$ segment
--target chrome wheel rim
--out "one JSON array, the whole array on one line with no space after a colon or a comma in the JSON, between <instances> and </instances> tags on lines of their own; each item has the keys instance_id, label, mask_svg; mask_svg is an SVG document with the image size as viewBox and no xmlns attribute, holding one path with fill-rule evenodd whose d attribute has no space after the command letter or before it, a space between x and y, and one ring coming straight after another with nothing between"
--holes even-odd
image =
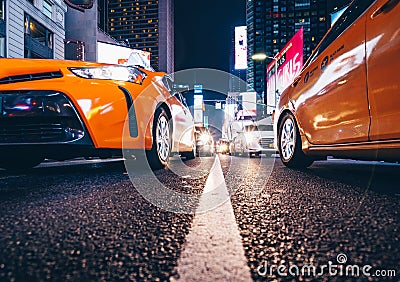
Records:
<instances>
[{"instance_id":1,"label":"chrome wheel rim","mask_svg":"<svg viewBox=\"0 0 400 282\"><path fill-rule=\"evenodd\" d=\"M170 151L170 135L169 124L167 118L163 115L162 114L159 118L157 123L156 134L157 149L158 155L161 161L166 162L168 159Z\"/></svg>"},{"instance_id":2,"label":"chrome wheel rim","mask_svg":"<svg viewBox=\"0 0 400 282\"><path fill-rule=\"evenodd\" d=\"M282 128L281 133L281 153L284 160L286 161L291 159L294 153L296 136L295 127L293 120L289 118L285 122Z\"/></svg>"}]
</instances>

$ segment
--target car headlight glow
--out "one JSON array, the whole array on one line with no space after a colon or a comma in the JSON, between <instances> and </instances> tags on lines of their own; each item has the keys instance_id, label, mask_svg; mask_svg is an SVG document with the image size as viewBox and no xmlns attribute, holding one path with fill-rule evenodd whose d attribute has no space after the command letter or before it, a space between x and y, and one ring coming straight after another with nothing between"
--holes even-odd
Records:
<instances>
[{"instance_id":1,"label":"car headlight glow","mask_svg":"<svg viewBox=\"0 0 400 282\"><path fill-rule=\"evenodd\" d=\"M205 133L203 133L202 135L201 133L199 140L204 144L206 144L210 142L211 140L211 136L209 134Z\"/></svg>"},{"instance_id":2,"label":"car headlight glow","mask_svg":"<svg viewBox=\"0 0 400 282\"><path fill-rule=\"evenodd\" d=\"M75 75L82 78L91 79L115 80L122 81L130 82L138 84L142 84L144 79L146 78L146 74L140 70L134 67L124 66L104 66L102 67L98 67L76 68L69 68L70 71Z\"/></svg>"},{"instance_id":3,"label":"car headlight glow","mask_svg":"<svg viewBox=\"0 0 400 282\"><path fill-rule=\"evenodd\" d=\"M259 139L259 137L253 134L249 133L245 133L245 137L246 141L248 144L253 143L257 143Z\"/></svg>"}]
</instances>

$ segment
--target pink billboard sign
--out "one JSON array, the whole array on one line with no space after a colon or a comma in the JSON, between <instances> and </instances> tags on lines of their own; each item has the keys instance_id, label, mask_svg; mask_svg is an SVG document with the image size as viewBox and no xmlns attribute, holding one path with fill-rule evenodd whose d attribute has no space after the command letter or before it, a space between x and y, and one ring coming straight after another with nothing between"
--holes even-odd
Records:
<instances>
[{"instance_id":1,"label":"pink billboard sign","mask_svg":"<svg viewBox=\"0 0 400 282\"><path fill-rule=\"evenodd\" d=\"M280 95L294 80L300 72L303 66L303 26L281 50L276 56L278 64L277 65L277 74L275 74L275 65L276 61L273 59L267 67L266 77L267 89L267 105L270 113L275 106Z\"/></svg>"}]
</instances>

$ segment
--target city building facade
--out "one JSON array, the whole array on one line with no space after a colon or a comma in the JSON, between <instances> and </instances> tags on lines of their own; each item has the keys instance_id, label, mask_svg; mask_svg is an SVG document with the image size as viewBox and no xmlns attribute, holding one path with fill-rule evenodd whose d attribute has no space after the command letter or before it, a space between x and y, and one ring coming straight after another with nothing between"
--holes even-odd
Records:
<instances>
[{"instance_id":1,"label":"city building facade","mask_svg":"<svg viewBox=\"0 0 400 282\"><path fill-rule=\"evenodd\" d=\"M119 1L113 0L109 1L105 0L99 0L99 27L118 41L124 41L131 48L147 51L151 53L151 63L154 69L159 71L174 72L174 17L173 0L145 0Z\"/></svg>"},{"instance_id":2,"label":"city building facade","mask_svg":"<svg viewBox=\"0 0 400 282\"><path fill-rule=\"evenodd\" d=\"M37 58L64 59L65 22L64 20L67 9L67 5L61 0L0 0L0 57L21 58Z\"/></svg>"},{"instance_id":3,"label":"city building facade","mask_svg":"<svg viewBox=\"0 0 400 282\"><path fill-rule=\"evenodd\" d=\"M349 3L350 0L331 1L325 0L274 0L270 1L262 0L247 0L246 9L246 18L248 41L248 66L246 78L249 88L254 90L258 93L264 93L266 72L266 67L272 59L268 58L262 61L256 61L251 58L253 54L263 53L270 57L274 57L285 45L297 31L303 28L304 34L303 52L305 61L309 57L312 51L330 27L330 14L339 8Z\"/></svg>"}]
</instances>

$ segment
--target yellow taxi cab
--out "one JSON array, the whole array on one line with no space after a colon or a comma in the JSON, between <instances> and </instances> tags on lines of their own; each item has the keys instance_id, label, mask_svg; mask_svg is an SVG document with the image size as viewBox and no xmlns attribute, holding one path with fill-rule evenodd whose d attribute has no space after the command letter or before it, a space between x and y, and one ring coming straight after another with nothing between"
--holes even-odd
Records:
<instances>
[{"instance_id":1,"label":"yellow taxi cab","mask_svg":"<svg viewBox=\"0 0 400 282\"><path fill-rule=\"evenodd\" d=\"M33 167L46 159L64 160L77 157L107 157L117 155L122 156L122 149L145 152L151 168L161 168L167 165L171 154L176 151L187 158L195 158L195 143L193 118L181 94L174 91L171 78L165 73L152 71L136 66L111 65L76 61L26 59L10 59L2 58L0 62L0 168L15 169Z\"/></svg>"},{"instance_id":2,"label":"yellow taxi cab","mask_svg":"<svg viewBox=\"0 0 400 282\"><path fill-rule=\"evenodd\" d=\"M398 0L354 0L320 42L307 61L300 74L282 94L275 114L276 142L283 162L287 167L302 168L311 165L314 160L330 156L355 159L394 161L400 161L400 78L400 6Z\"/></svg>"}]
</instances>

